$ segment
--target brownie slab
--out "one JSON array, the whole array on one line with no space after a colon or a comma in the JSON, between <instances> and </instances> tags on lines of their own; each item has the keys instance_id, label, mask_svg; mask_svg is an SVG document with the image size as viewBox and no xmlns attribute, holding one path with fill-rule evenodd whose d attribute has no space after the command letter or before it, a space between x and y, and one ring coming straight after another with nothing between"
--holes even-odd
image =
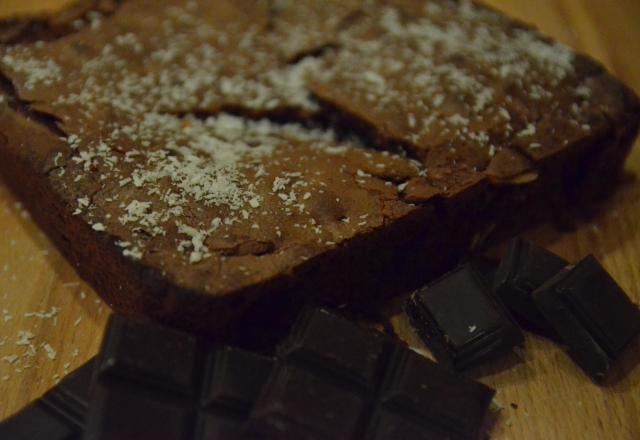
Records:
<instances>
[{"instance_id":1,"label":"brownie slab","mask_svg":"<svg viewBox=\"0 0 640 440\"><path fill-rule=\"evenodd\" d=\"M0 104L0 170L63 252L117 312L146 316L220 337L251 321L255 327L270 327L266 316L281 322L291 306L309 299L335 305L362 307L411 290L450 267L470 249L510 235L530 223L548 219L557 207L596 199L612 187L636 133L640 106L635 96L593 62L496 13L467 2L413 1L345 2L302 2L230 1L134 0L115 4L109 13L61 33L53 30L38 44L16 37L0 48L1 99ZM505 63L490 56L498 46ZM474 51L458 49L468 39Z\"/></svg>"}]
</instances>

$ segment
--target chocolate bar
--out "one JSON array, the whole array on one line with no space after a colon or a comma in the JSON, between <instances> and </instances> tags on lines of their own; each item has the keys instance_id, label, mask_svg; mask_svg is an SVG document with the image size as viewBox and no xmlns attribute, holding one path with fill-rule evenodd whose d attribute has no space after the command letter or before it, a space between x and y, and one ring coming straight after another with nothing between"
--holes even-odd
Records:
<instances>
[{"instance_id":1,"label":"chocolate bar","mask_svg":"<svg viewBox=\"0 0 640 440\"><path fill-rule=\"evenodd\" d=\"M115 315L110 321L100 354L97 359L85 440L156 439L170 440L197 439L220 439L239 438L242 434L248 413L272 367L272 359L236 348L212 346L202 339L186 333L154 324L135 322Z\"/></svg>"},{"instance_id":2,"label":"chocolate bar","mask_svg":"<svg viewBox=\"0 0 640 440\"><path fill-rule=\"evenodd\" d=\"M479 436L494 390L449 371L398 344L386 335L368 331L324 309L306 309L300 316L290 336L278 349L279 360L253 410L250 427L256 437L280 439L377 439L401 438L422 439L475 439Z\"/></svg>"},{"instance_id":3,"label":"chocolate bar","mask_svg":"<svg viewBox=\"0 0 640 440\"><path fill-rule=\"evenodd\" d=\"M518 238L511 241L507 253L499 265L493 286L494 290L522 326L527 329L556 340L557 338L554 331L545 318L538 310L532 298L533 291L569 264L562 258L530 242Z\"/></svg>"},{"instance_id":4,"label":"chocolate bar","mask_svg":"<svg viewBox=\"0 0 640 440\"><path fill-rule=\"evenodd\" d=\"M450 272L412 295L406 306L406 311L417 332L439 361L459 370L474 366L505 353L523 342L523 335L507 311L486 285L483 279L471 265L466 264Z\"/></svg>"},{"instance_id":5,"label":"chocolate bar","mask_svg":"<svg viewBox=\"0 0 640 440\"><path fill-rule=\"evenodd\" d=\"M567 347L568 354L594 381L598 382L604 379L615 361L640 331L640 312L637 307L593 256L588 256L574 266L568 267L549 280L533 292L533 298L540 311Z\"/></svg>"},{"instance_id":6,"label":"chocolate bar","mask_svg":"<svg viewBox=\"0 0 640 440\"><path fill-rule=\"evenodd\" d=\"M235 348L214 346L201 338L156 324L132 321L116 315L111 317L99 355L90 363L68 376L55 388L21 412L0 425L0 438L23 439L146 439L181 440L269 438L285 439L338 438L344 439L431 438L477 439L494 390L441 368L382 334L368 331L326 310L308 308L303 312L286 341L279 347L277 360Z\"/></svg>"},{"instance_id":7,"label":"chocolate bar","mask_svg":"<svg viewBox=\"0 0 640 440\"><path fill-rule=\"evenodd\" d=\"M33 402L16 414L0 423L0 439L23 440L36 440L40 439L55 440L81 440L88 406L90 380L93 367L93 359L68 375L57 385L37 400Z\"/></svg>"}]
</instances>

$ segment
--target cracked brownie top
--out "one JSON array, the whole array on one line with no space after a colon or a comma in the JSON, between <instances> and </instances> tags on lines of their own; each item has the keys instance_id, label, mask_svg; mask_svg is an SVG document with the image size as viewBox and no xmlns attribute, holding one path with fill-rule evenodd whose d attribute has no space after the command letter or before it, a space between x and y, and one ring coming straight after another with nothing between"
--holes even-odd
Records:
<instances>
[{"instance_id":1,"label":"cracked brownie top","mask_svg":"<svg viewBox=\"0 0 640 440\"><path fill-rule=\"evenodd\" d=\"M139 0L122 2L111 15L89 14L46 41L0 47L0 66L5 94L0 104L2 124L16 124L16 111L40 122L50 133L52 139L42 146L43 171L76 216L81 216L97 232L109 234L125 256L161 269L170 279L187 287L219 295L265 280L352 238L407 215L436 196L450 197L478 183L519 184L537 179L536 162L578 140L606 133L622 103L611 80L596 65L530 29L467 1L233 1Z\"/></svg>"}]
</instances>

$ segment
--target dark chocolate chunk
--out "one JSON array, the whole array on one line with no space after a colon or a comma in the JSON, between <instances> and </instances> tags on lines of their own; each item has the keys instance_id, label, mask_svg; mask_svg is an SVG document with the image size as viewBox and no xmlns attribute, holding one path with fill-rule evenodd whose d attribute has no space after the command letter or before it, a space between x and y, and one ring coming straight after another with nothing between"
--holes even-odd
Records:
<instances>
[{"instance_id":1,"label":"dark chocolate chunk","mask_svg":"<svg viewBox=\"0 0 640 440\"><path fill-rule=\"evenodd\" d=\"M551 338L556 339L553 329L546 321L544 317L538 310L532 298L533 291L568 265L567 261L545 249L525 240L517 238L511 241L507 253L499 265L493 285L494 290L522 326L527 329Z\"/></svg>"},{"instance_id":2,"label":"dark chocolate chunk","mask_svg":"<svg viewBox=\"0 0 640 440\"><path fill-rule=\"evenodd\" d=\"M302 313L290 337L279 349L279 360L253 410L251 427L262 438L287 439L376 439L399 438L424 439L478 439L494 390L447 370L397 343L385 335L365 330L341 317L323 309L307 309Z\"/></svg>"},{"instance_id":3,"label":"dark chocolate chunk","mask_svg":"<svg viewBox=\"0 0 640 440\"><path fill-rule=\"evenodd\" d=\"M239 438L242 434L247 416L272 367L272 359L234 348L214 346L193 335L151 323L140 323L115 315L110 321L97 362L85 439L192 439L218 439Z\"/></svg>"},{"instance_id":4,"label":"dark chocolate chunk","mask_svg":"<svg viewBox=\"0 0 640 440\"><path fill-rule=\"evenodd\" d=\"M52 440L78 440L82 437L88 405L89 384L93 368L93 359L68 375L57 385L39 399L33 402L16 414L0 423L0 439L23 440L45 439Z\"/></svg>"},{"instance_id":5,"label":"dark chocolate chunk","mask_svg":"<svg viewBox=\"0 0 640 440\"><path fill-rule=\"evenodd\" d=\"M540 311L567 347L568 355L595 381L601 381L607 374L615 361L640 331L640 312L623 291L593 256L588 256L574 266L569 266L534 291L533 298Z\"/></svg>"},{"instance_id":6,"label":"dark chocolate chunk","mask_svg":"<svg viewBox=\"0 0 640 440\"><path fill-rule=\"evenodd\" d=\"M459 370L473 366L503 354L523 342L523 335L505 308L489 289L481 277L471 265L464 265L450 272L412 295L406 306L406 311L419 335L434 354L439 361Z\"/></svg>"}]
</instances>

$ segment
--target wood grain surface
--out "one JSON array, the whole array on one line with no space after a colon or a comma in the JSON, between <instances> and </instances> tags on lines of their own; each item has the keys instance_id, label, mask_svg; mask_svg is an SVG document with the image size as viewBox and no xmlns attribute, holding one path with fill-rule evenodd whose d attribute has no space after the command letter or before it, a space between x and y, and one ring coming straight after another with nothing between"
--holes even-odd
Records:
<instances>
[{"instance_id":1,"label":"wood grain surface","mask_svg":"<svg viewBox=\"0 0 640 440\"><path fill-rule=\"evenodd\" d=\"M96 353L109 311L92 290L79 279L73 270L34 224L18 202L0 181L0 419L7 417L44 392L60 378ZM497 399L503 406L491 431L492 439L617 439L640 440L640 342L636 341L622 365L624 375L610 386L602 387L592 384L559 348L543 339L528 335L525 348L521 354L474 372L472 376L498 389ZM640 93L640 0L488 0L489 4L525 21L535 24L546 33L573 47L598 59L636 91ZM562 231L546 226L528 232L527 236L570 260L575 260L591 253L595 254L635 302L640 302L640 183L636 180L640 170L640 149L637 142L627 164L625 181L615 195L593 218L579 222L574 230ZM68 0L0 0L0 16L63 6ZM400 334L415 346L420 345L402 316L393 317L393 323Z\"/></svg>"}]
</instances>

